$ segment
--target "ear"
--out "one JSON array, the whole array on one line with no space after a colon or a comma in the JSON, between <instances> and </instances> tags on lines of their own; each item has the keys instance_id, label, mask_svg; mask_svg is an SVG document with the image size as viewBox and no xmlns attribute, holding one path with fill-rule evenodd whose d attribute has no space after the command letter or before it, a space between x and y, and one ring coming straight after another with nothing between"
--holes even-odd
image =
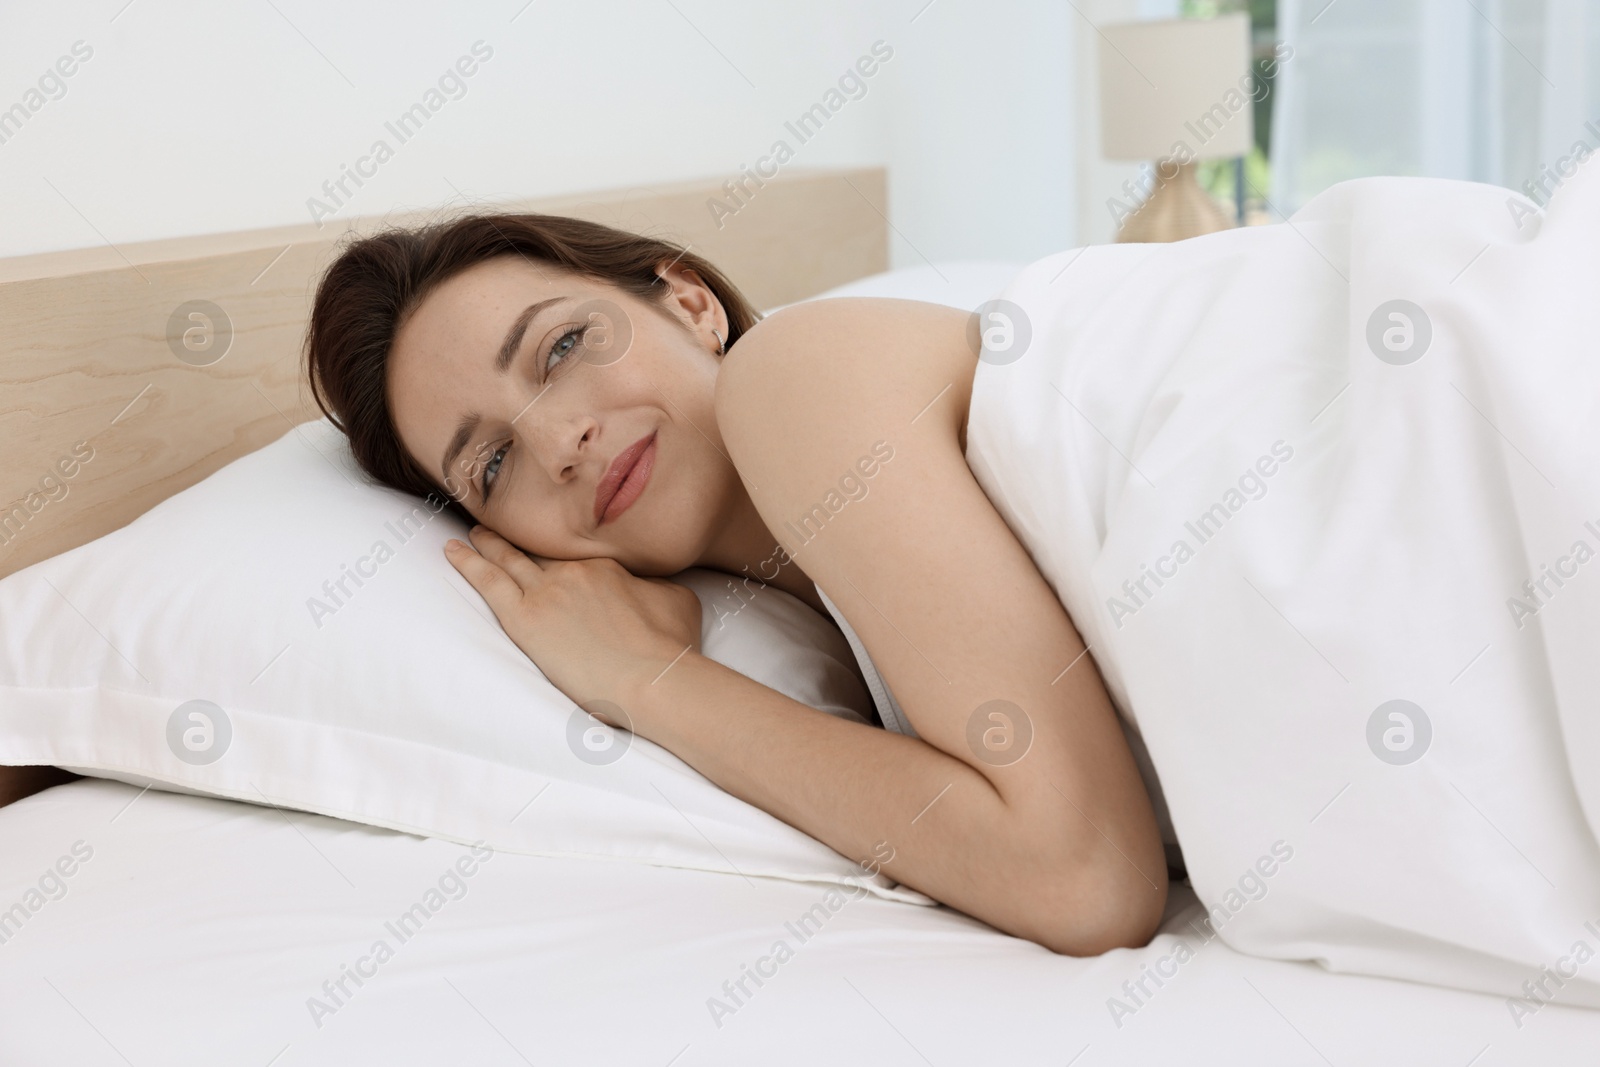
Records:
<instances>
[{"instance_id":1,"label":"ear","mask_svg":"<svg viewBox=\"0 0 1600 1067\"><path fill-rule=\"evenodd\" d=\"M695 270L675 261L664 261L657 269L658 280L669 289L662 303L683 321L688 329L702 339L709 351L716 352L719 346L716 334L726 343L729 338L729 329L727 315L720 301Z\"/></svg>"}]
</instances>

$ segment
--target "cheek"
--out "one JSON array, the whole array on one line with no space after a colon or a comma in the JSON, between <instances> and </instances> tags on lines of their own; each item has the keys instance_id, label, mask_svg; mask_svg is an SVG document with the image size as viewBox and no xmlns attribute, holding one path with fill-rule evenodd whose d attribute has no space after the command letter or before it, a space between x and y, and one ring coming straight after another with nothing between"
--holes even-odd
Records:
<instances>
[{"instance_id":1,"label":"cheek","mask_svg":"<svg viewBox=\"0 0 1600 1067\"><path fill-rule=\"evenodd\" d=\"M653 490L657 490L657 499L634 535L647 541L641 548L654 559L660 573L669 574L696 564L720 529L735 513L743 489L733 465L713 449L710 443L693 428L677 422L673 428L676 432L676 459Z\"/></svg>"},{"instance_id":2,"label":"cheek","mask_svg":"<svg viewBox=\"0 0 1600 1067\"><path fill-rule=\"evenodd\" d=\"M528 554L554 559L578 559L604 554L594 550L595 546L565 524L556 520L554 509L545 502L522 500L508 508L504 508L486 524Z\"/></svg>"}]
</instances>

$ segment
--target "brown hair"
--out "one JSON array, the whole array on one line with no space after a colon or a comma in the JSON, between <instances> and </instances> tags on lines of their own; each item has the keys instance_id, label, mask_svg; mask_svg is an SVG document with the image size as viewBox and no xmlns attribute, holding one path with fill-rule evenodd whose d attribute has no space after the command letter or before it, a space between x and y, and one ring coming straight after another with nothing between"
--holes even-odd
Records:
<instances>
[{"instance_id":1,"label":"brown hair","mask_svg":"<svg viewBox=\"0 0 1600 1067\"><path fill-rule=\"evenodd\" d=\"M536 214L478 214L412 229L395 229L357 240L346 247L319 282L305 341L306 371L317 406L348 438L356 463L377 483L425 498L442 493L458 516L473 521L456 495L443 488L405 449L398 437L387 391L387 363L399 328L434 287L477 263L510 253L607 282L638 297L659 302L667 293L656 271L673 262L695 271L724 307L730 329L724 343L729 347L761 317L732 283L707 260L668 241L637 235L580 219Z\"/></svg>"}]
</instances>

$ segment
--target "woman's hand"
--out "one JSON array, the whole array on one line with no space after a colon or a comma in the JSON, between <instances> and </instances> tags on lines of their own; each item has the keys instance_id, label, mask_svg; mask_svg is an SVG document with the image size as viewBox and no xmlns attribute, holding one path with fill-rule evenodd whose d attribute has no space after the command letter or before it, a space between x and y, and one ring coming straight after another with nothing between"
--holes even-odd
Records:
<instances>
[{"instance_id":1,"label":"woman's hand","mask_svg":"<svg viewBox=\"0 0 1600 1067\"><path fill-rule=\"evenodd\" d=\"M487 527L475 526L469 534L476 552L454 538L445 544L446 557L489 604L509 637L535 663L553 685L579 703L604 698L626 708L634 702L630 697L686 652L698 652L701 641L701 607L693 591L664 579L635 577L613 559L600 558L569 561L534 559Z\"/></svg>"}]
</instances>

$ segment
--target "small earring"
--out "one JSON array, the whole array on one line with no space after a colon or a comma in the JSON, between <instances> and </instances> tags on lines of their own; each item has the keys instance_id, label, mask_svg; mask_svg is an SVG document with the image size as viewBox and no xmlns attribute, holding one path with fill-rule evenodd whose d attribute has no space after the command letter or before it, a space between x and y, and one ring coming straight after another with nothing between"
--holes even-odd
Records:
<instances>
[{"instance_id":1,"label":"small earring","mask_svg":"<svg viewBox=\"0 0 1600 1067\"><path fill-rule=\"evenodd\" d=\"M714 329L712 329L713 335L717 338L718 344L717 354L720 356L725 354L725 343L723 338L719 332Z\"/></svg>"}]
</instances>

